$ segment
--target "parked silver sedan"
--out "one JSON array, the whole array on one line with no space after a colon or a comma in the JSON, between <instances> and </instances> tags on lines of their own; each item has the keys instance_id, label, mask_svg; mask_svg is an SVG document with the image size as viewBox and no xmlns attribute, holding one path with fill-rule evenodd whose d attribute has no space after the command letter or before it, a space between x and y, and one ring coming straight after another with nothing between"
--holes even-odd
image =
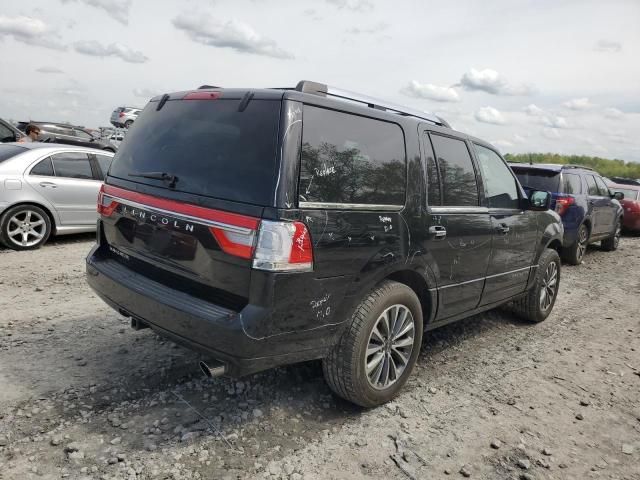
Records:
<instances>
[{"instance_id":1,"label":"parked silver sedan","mask_svg":"<svg viewBox=\"0 0 640 480\"><path fill-rule=\"evenodd\" d=\"M0 242L7 247L18 250L36 249L46 242L50 235L59 235L95 231L97 218L96 207L98 193L112 160L112 153L94 149L66 145L37 143L12 143L0 144Z\"/></svg>"}]
</instances>

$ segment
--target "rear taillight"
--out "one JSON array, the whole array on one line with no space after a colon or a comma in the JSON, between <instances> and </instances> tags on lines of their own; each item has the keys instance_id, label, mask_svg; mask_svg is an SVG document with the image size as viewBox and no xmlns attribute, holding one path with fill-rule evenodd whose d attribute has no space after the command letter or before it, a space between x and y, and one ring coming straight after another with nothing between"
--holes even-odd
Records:
<instances>
[{"instance_id":1,"label":"rear taillight","mask_svg":"<svg viewBox=\"0 0 640 480\"><path fill-rule=\"evenodd\" d=\"M214 100L219 98L222 96L222 92L216 91L194 91L196 92L191 92L185 95L181 100Z\"/></svg>"},{"instance_id":2,"label":"rear taillight","mask_svg":"<svg viewBox=\"0 0 640 480\"><path fill-rule=\"evenodd\" d=\"M97 208L97 212L101 215L107 217L111 216L115 209L118 205L118 202L114 200L110 195L105 194L105 188L104 183L100 189L98 197Z\"/></svg>"},{"instance_id":3,"label":"rear taillight","mask_svg":"<svg viewBox=\"0 0 640 480\"><path fill-rule=\"evenodd\" d=\"M263 220L260 225L257 245L254 252L253 265L255 269L271 271L311 271L313 267L313 249L309 232L305 224L301 222L280 222Z\"/></svg>"},{"instance_id":4,"label":"rear taillight","mask_svg":"<svg viewBox=\"0 0 640 480\"><path fill-rule=\"evenodd\" d=\"M125 116L125 113L124 112L120 112L119 114L119 118L121 118Z\"/></svg>"},{"instance_id":5,"label":"rear taillight","mask_svg":"<svg viewBox=\"0 0 640 480\"><path fill-rule=\"evenodd\" d=\"M575 204L575 198L571 196L567 196L565 197L558 197L556 200L556 205L555 210L560 216L564 215L570 206Z\"/></svg>"},{"instance_id":6,"label":"rear taillight","mask_svg":"<svg viewBox=\"0 0 640 480\"><path fill-rule=\"evenodd\" d=\"M247 259L251 259L253 255L255 247L255 230L241 231L230 230L230 229L223 227L209 227L210 232L211 231L220 247L225 253Z\"/></svg>"}]
</instances>

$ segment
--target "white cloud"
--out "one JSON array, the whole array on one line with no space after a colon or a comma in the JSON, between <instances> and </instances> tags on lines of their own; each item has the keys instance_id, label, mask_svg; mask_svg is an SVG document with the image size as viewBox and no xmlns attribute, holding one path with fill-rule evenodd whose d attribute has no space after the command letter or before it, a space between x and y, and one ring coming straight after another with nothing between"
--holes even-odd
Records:
<instances>
[{"instance_id":1,"label":"white cloud","mask_svg":"<svg viewBox=\"0 0 640 480\"><path fill-rule=\"evenodd\" d=\"M623 116L623 112L616 108L611 107L609 108L605 108L603 112L606 118L616 119L619 118Z\"/></svg>"},{"instance_id":2,"label":"white cloud","mask_svg":"<svg viewBox=\"0 0 640 480\"><path fill-rule=\"evenodd\" d=\"M485 123L500 125L505 124L505 120L501 112L494 108L489 106L487 106L479 109L475 114L475 119L480 122Z\"/></svg>"},{"instance_id":3,"label":"white cloud","mask_svg":"<svg viewBox=\"0 0 640 480\"><path fill-rule=\"evenodd\" d=\"M107 14L117 21L125 25L128 24L129 11L132 4L132 0L78 0L89 6L104 10ZM75 0L60 0L64 3L68 3Z\"/></svg>"},{"instance_id":4,"label":"white cloud","mask_svg":"<svg viewBox=\"0 0 640 480\"><path fill-rule=\"evenodd\" d=\"M292 54L278 47L275 41L266 38L255 32L251 26L236 20L232 20L222 23L206 14L202 15L182 14L173 19L172 23L176 28L185 32L192 41L209 46L231 49L241 53L248 53L278 58L289 59L294 58Z\"/></svg>"},{"instance_id":5,"label":"white cloud","mask_svg":"<svg viewBox=\"0 0 640 480\"><path fill-rule=\"evenodd\" d=\"M391 26L385 22L381 22L369 27L353 27L346 30L346 33L355 34L355 35L362 34L373 34L380 33L386 30Z\"/></svg>"},{"instance_id":6,"label":"white cloud","mask_svg":"<svg viewBox=\"0 0 640 480\"><path fill-rule=\"evenodd\" d=\"M572 110L585 110L594 106L585 96L581 98L577 98L569 100L563 103L563 106Z\"/></svg>"},{"instance_id":7,"label":"white cloud","mask_svg":"<svg viewBox=\"0 0 640 480\"><path fill-rule=\"evenodd\" d=\"M561 135L557 129L553 128L544 128L542 131L542 135L547 138L553 140L561 138Z\"/></svg>"},{"instance_id":8,"label":"white cloud","mask_svg":"<svg viewBox=\"0 0 640 480\"><path fill-rule=\"evenodd\" d=\"M408 85L401 89L401 93L410 97L433 100L439 102L456 102L460 99L458 94L452 87L444 87L431 84L423 84L413 79Z\"/></svg>"},{"instance_id":9,"label":"white cloud","mask_svg":"<svg viewBox=\"0 0 640 480\"><path fill-rule=\"evenodd\" d=\"M605 39L601 39L594 45L594 50L601 52L608 52L617 53L622 50L622 46L620 42Z\"/></svg>"},{"instance_id":10,"label":"white cloud","mask_svg":"<svg viewBox=\"0 0 640 480\"><path fill-rule=\"evenodd\" d=\"M105 57L117 57L128 63L144 63L148 61L148 58L142 52L134 50L120 43L113 43L109 45L103 45L93 39L92 41L86 41L76 42L74 45L75 50L79 53L92 56Z\"/></svg>"},{"instance_id":11,"label":"white cloud","mask_svg":"<svg viewBox=\"0 0 640 480\"><path fill-rule=\"evenodd\" d=\"M490 143L497 147L508 148L513 147L514 144L511 142L507 140L494 140L490 142Z\"/></svg>"},{"instance_id":12,"label":"white cloud","mask_svg":"<svg viewBox=\"0 0 640 480\"><path fill-rule=\"evenodd\" d=\"M534 104L530 104L524 109L526 114L530 116L541 116L544 114L544 110Z\"/></svg>"},{"instance_id":13,"label":"white cloud","mask_svg":"<svg viewBox=\"0 0 640 480\"><path fill-rule=\"evenodd\" d=\"M24 16L11 17L0 15L0 39L4 36L12 36L15 40L29 45L38 46L58 50L65 50L66 46L62 44L57 33L43 21L36 18Z\"/></svg>"},{"instance_id":14,"label":"white cloud","mask_svg":"<svg viewBox=\"0 0 640 480\"><path fill-rule=\"evenodd\" d=\"M568 123L564 117L550 115L552 116L548 116L542 117L542 123L548 127L553 128L568 128Z\"/></svg>"},{"instance_id":15,"label":"white cloud","mask_svg":"<svg viewBox=\"0 0 640 480\"><path fill-rule=\"evenodd\" d=\"M163 93L158 90L151 89L147 88L134 88L133 91L134 96L144 98L153 98L161 93Z\"/></svg>"},{"instance_id":16,"label":"white cloud","mask_svg":"<svg viewBox=\"0 0 640 480\"><path fill-rule=\"evenodd\" d=\"M340 9L347 9L352 11L361 13L365 13L373 11L374 7L373 2L366 0L326 0L327 3L332 5Z\"/></svg>"},{"instance_id":17,"label":"white cloud","mask_svg":"<svg viewBox=\"0 0 640 480\"><path fill-rule=\"evenodd\" d=\"M43 67L39 67L36 71L40 73L51 74L59 74L64 73L62 70L56 67L48 66L41 66Z\"/></svg>"},{"instance_id":18,"label":"white cloud","mask_svg":"<svg viewBox=\"0 0 640 480\"><path fill-rule=\"evenodd\" d=\"M473 91L483 91L490 94L497 95L531 95L536 91L532 86L526 85L512 85L496 71L491 69L477 70L473 68L470 71L465 73L461 78L460 83L465 89Z\"/></svg>"}]
</instances>

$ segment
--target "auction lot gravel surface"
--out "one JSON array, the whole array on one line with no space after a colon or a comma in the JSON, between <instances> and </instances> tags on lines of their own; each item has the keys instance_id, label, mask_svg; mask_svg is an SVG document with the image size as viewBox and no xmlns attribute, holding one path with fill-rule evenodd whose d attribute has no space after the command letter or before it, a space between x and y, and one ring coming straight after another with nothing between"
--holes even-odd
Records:
<instances>
[{"instance_id":1,"label":"auction lot gravel surface","mask_svg":"<svg viewBox=\"0 0 640 480\"><path fill-rule=\"evenodd\" d=\"M245 479L432 479L469 477L483 479L640 479L640 238L623 238L619 251L608 253L591 247L581 267L563 266L560 294L552 315L540 325L525 324L506 310L492 311L427 334L416 371L400 396L393 403L370 411L354 407L330 395L317 362L280 368L239 380L202 378L197 366L199 355L161 339L150 330L132 331L127 321L102 303L85 284L84 258L93 241L92 236L55 239L38 251L18 252L0 249L0 479Z\"/></svg>"}]
</instances>

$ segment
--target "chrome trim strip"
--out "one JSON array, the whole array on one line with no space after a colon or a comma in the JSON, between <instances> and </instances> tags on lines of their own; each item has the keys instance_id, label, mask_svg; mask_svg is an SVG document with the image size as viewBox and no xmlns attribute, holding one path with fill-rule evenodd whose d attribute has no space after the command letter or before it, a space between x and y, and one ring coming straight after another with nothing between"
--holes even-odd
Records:
<instances>
[{"instance_id":1,"label":"chrome trim strip","mask_svg":"<svg viewBox=\"0 0 640 480\"><path fill-rule=\"evenodd\" d=\"M488 276L485 277L485 279L495 278L501 276L507 275L513 273L515 273L526 270L530 270L531 267L525 267L523 268L522 268L506 272L492 275Z\"/></svg>"},{"instance_id":2,"label":"chrome trim strip","mask_svg":"<svg viewBox=\"0 0 640 480\"><path fill-rule=\"evenodd\" d=\"M332 209L355 210L369 210L374 211L378 210L389 211L400 211L405 206L401 205L390 205L368 204L346 203L315 202L308 202L302 201L298 203L300 208L321 209Z\"/></svg>"},{"instance_id":3,"label":"chrome trim strip","mask_svg":"<svg viewBox=\"0 0 640 480\"><path fill-rule=\"evenodd\" d=\"M537 268L537 265L535 266L526 267L510 271L492 275L479 278L467 281L454 284L445 285L437 288L439 290L468 284L489 279L498 277L518 272L528 270L532 268Z\"/></svg>"},{"instance_id":4,"label":"chrome trim strip","mask_svg":"<svg viewBox=\"0 0 640 480\"><path fill-rule=\"evenodd\" d=\"M450 214L465 213L489 213L489 209L486 207L465 207L445 206L447 207L439 206L434 207L430 207L431 213L440 214L445 214L452 213Z\"/></svg>"},{"instance_id":5,"label":"chrome trim strip","mask_svg":"<svg viewBox=\"0 0 640 480\"><path fill-rule=\"evenodd\" d=\"M474 283L480 281L484 281L486 277L482 277L482 278L475 279L467 281L454 284L445 285L441 287L438 288L438 290L442 290L453 287L469 284Z\"/></svg>"},{"instance_id":6,"label":"chrome trim strip","mask_svg":"<svg viewBox=\"0 0 640 480\"><path fill-rule=\"evenodd\" d=\"M250 234L255 231L248 228L235 226L191 216L178 213L150 206L125 199L105 193L104 196L111 198L120 203L144 210L151 211L172 217L182 220L200 224L206 226L213 226L221 228L225 230L246 235Z\"/></svg>"}]
</instances>

